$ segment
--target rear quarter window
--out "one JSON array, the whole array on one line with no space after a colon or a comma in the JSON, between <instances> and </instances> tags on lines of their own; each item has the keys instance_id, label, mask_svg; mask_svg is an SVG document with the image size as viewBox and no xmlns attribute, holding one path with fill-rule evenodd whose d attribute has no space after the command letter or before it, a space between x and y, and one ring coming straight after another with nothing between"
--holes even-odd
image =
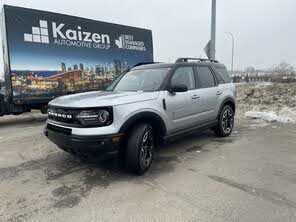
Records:
<instances>
[{"instance_id":1,"label":"rear quarter window","mask_svg":"<svg viewBox=\"0 0 296 222\"><path fill-rule=\"evenodd\" d=\"M199 66L201 67L197 67L197 74L199 82L200 87L202 88L206 88L215 87L216 85L214 77L212 72L209 67Z\"/></svg>"},{"instance_id":2,"label":"rear quarter window","mask_svg":"<svg viewBox=\"0 0 296 222\"><path fill-rule=\"evenodd\" d=\"M216 67L213 69L215 69L217 74L217 78L220 84L225 83L230 83L231 81L229 77L229 75L225 67Z\"/></svg>"}]
</instances>

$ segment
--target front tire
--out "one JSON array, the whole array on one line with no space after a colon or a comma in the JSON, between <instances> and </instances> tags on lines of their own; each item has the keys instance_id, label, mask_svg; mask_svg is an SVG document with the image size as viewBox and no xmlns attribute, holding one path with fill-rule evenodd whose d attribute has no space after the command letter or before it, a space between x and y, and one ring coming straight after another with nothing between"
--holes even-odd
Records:
<instances>
[{"instance_id":1,"label":"front tire","mask_svg":"<svg viewBox=\"0 0 296 222\"><path fill-rule=\"evenodd\" d=\"M128 138L126 149L126 153L125 157L126 161L126 167L129 172L134 173L141 175L145 173L150 167L153 157L153 152L155 140L154 139L153 128L148 124L143 123L134 127Z\"/></svg>"},{"instance_id":2,"label":"front tire","mask_svg":"<svg viewBox=\"0 0 296 222\"><path fill-rule=\"evenodd\" d=\"M214 131L215 131L216 135L220 137L228 137L232 132L234 124L234 111L232 107L228 105L227 105L225 106L224 106L219 115L218 120L218 124Z\"/></svg>"}]
</instances>

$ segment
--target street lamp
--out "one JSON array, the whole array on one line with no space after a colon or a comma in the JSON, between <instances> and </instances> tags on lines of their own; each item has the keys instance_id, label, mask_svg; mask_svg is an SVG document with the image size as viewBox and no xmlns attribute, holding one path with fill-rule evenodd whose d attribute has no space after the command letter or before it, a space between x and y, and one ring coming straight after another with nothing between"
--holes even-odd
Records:
<instances>
[{"instance_id":1,"label":"street lamp","mask_svg":"<svg viewBox=\"0 0 296 222\"><path fill-rule=\"evenodd\" d=\"M225 32L225 34L227 34L231 36L232 40L232 59L231 68L231 72L233 75L233 71L234 57L234 43L235 45L234 35L230 32Z\"/></svg>"}]
</instances>

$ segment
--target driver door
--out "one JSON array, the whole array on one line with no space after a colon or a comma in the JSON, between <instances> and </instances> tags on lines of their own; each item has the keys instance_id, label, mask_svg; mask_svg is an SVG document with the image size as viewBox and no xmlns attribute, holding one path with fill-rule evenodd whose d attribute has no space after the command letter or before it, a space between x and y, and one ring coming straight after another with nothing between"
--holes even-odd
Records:
<instances>
[{"instance_id":1,"label":"driver door","mask_svg":"<svg viewBox=\"0 0 296 222\"><path fill-rule=\"evenodd\" d=\"M166 111L170 121L171 128L171 132L173 132L188 128L195 125L195 119L194 117L197 111L195 105L193 105L194 101L195 91L196 87L195 86L195 79L193 67L189 66L184 67L177 68L172 77L170 84L173 85L181 85L179 84L185 85L189 88L187 92L178 92L173 94L165 90Z\"/></svg>"}]
</instances>

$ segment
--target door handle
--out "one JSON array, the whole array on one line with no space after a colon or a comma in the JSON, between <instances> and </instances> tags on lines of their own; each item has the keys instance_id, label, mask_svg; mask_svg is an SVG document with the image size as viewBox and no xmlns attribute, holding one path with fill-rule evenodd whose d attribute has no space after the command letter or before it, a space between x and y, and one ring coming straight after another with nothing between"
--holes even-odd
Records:
<instances>
[{"instance_id":1,"label":"door handle","mask_svg":"<svg viewBox=\"0 0 296 222\"><path fill-rule=\"evenodd\" d=\"M193 95L192 98L193 99L197 99L201 97L197 95Z\"/></svg>"},{"instance_id":2,"label":"door handle","mask_svg":"<svg viewBox=\"0 0 296 222\"><path fill-rule=\"evenodd\" d=\"M216 95L220 95L224 92L221 91L217 91Z\"/></svg>"}]
</instances>

